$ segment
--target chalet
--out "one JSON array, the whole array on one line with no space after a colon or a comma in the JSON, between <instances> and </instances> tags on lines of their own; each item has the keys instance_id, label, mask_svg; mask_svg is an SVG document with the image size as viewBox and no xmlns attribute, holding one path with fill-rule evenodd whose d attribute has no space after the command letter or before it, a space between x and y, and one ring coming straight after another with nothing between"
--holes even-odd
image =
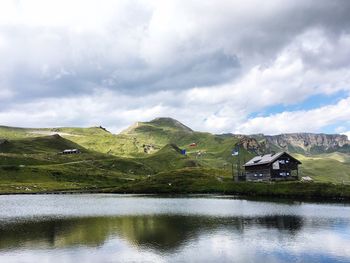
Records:
<instances>
[{"instance_id":1,"label":"chalet","mask_svg":"<svg viewBox=\"0 0 350 263\"><path fill-rule=\"evenodd\" d=\"M62 150L61 154L79 154L80 152L80 150L78 149L67 149L63 151Z\"/></svg>"},{"instance_id":2,"label":"chalet","mask_svg":"<svg viewBox=\"0 0 350 263\"><path fill-rule=\"evenodd\" d=\"M297 180L299 175L298 166L301 162L285 152L280 152L278 153L274 153L266 154L261 156L257 156L252 159L243 165L245 169L245 181L259 181L282 180Z\"/></svg>"}]
</instances>

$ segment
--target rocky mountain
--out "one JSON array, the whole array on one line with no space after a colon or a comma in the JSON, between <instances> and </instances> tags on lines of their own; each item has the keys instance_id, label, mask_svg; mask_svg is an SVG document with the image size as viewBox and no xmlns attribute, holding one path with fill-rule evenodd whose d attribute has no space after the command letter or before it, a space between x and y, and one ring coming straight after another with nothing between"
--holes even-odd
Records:
<instances>
[{"instance_id":1,"label":"rocky mountain","mask_svg":"<svg viewBox=\"0 0 350 263\"><path fill-rule=\"evenodd\" d=\"M231 176L232 169L239 161L241 165L255 156L273 151L287 151L302 161L301 173L306 176L310 176L316 180L334 182L350 182L350 141L345 135L300 133L274 135L214 134L206 132L194 131L176 120L169 118L158 118L147 122L139 122L121 133L115 134L108 132L102 127L81 128L77 127L42 128L21 128L0 126L0 164L7 169L15 169L14 172L23 170L23 173L37 176L37 170L41 173L42 181L52 180L56 181L56 174L65 175L68 181L75 170L76 175L83 173L92 176L75 176L84 183L98 181L102 184L107 183L103 180L114 180L120 178L130 178L135 175L153 175L157 173L196 167L202 169L207 169ZM80 148L82 154L65 156L56 154L66 149ZM232 155L232 151L238 146L240 146L239 157ZM72 187L70 183L62 187ZM107 172L111 177L105 176Z\"/></svg>"},{"instance_id":2,"label":"rocky mountain","mask_svg":"<svg viewBox=\"0 0 350 263\"><path fill-rule=\"evenodd\" d=\"M310 133L292 133L288 134L271 135L257 134L253 135L235 134L212 135L216 139L215 143L220 147L219 139L233 137L240 146L252 154L261 154L273 151L287 151L291 153L311 154L315 154L337 152L341 152L350 153L350 142L346 135L334 134ZM147 146L144 150L145 153L151 153L157 151L152 148L161 142L163 142L155 148L159 149L167 143L176 143L180 145L184 145L191 141L203 141L203 136L208 137L207 133L196 132L175 119L169 118L157 118L149 122L138 122L127 129L122 134L131 136L140 139L144 136L142 144ZM206 137L205 144L208 144Z\"/></svg>"},{"instance_id":3,"label":"rocky mountain","mask_svg":"<svg viewBox=\"0 0 350 263\"><path fill-rule=\"evenodd\" d=\"M238 143L237 144L241 147L250 152L258 155L261 154L265 153L267 150L265 141L263 140L258 141L256 138L250 136L244 135L234 135L232 136L238 139Z\"/></svg>"},{"instance_id":4,"label":"rocky mountain","mask_svg":"<svg viewBox=\"0 0 350 263\"><path fill-rule=\"evenodd\" d=\"M229 159L231 150L238 144L251 155L261 154L273 151L287 151L291 153L312 154L317 154L337 152L350 153L350 143L349 139L346 135L334 134L310 133L296 133L273 135L256 134L252 135L236 134L225 134L217 135L204 132L194 131L177 120L166 117L162 117L146 122L138 122L119 134L112 134L102 127L82 128L70 128L68 127L40 129L30 129L0 126L0 148L4 147L8 140L51 135L57 133L89 149L100 152L112 154L120 156L141 156L145 154L151 154L156 152L166 145L172 143L184 148L189 148L190 143L196 143L197 147L189 149L195 151L203 151L216 156L221 156L223 151L225 156Z\"/></svg>"},{"instance_id":5,"label":"rocky mountain","mask_svg":"<svg viewBox=\"0 0 350 263\"><path fill-rule=\"evenodd\" d=\"M346 135L334 134L310 133L289 133L291 134L270 135L266 135L260 134L249 136L254 139L255 139L259 146L259 150L264 151L288 151L294 153L303 153L316 154L320 153L341 152L350 152L350 141Z\"/></svg>"}]
</instances>

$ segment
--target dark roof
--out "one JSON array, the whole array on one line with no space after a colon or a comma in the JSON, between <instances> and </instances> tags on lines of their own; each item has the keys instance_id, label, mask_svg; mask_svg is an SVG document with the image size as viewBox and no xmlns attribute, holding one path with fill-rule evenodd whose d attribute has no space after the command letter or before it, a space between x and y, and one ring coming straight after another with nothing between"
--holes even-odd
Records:
<instances>
[{"instance_id":1,"label":"dark roof","mask_svg":"<svg viewBox=\"0 0 350 263\"><path fill-rule=\"evenodd\" d=\"M280 157L285 154L287 155L294 160L301 164L301 162L285 152L281 152L277 153L271 153L260 156L257 156L253 158L243 165L244 166L253 166L257 165L268 164L272 163Z\"/></svg>"}]
</instances>

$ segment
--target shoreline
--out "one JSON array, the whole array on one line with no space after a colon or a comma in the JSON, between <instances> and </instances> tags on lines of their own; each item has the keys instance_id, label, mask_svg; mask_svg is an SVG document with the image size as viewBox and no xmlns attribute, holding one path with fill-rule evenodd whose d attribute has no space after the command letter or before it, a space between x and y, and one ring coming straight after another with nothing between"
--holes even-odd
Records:
<instances>
[{"instance_id":1,"label":"shoreline","mask_svg":"<svg viewBox=\"0 0 350 263\"><path fill-rule=\"evenodd\" d=\"M314 194L310 195L296 194L284 194L273 192L261 194L257 194L252 192L247 192L243 193L227 191L224 192L220 191L194 191L190 192L186 191L157 191L153 192L147 191L130 191L132 190L125 191L113 189L113 187L102 187L104 188L86 189L52 190L47 191L27 192L0 192L0 196L11 195L58 195L93 194L98 194L133 195L147 196L168 197L172 197L177 198L181 197L216 196L222 197L225 196L231 198L242 199L256 201L271 201L276 200L291 201L306 202L308 201L325 203L323 202L340 203L350 203L350 196L343 196L335 195L335 196L320 194L321 195ZM259 183L253 183L258 186L259 186ZM312 183L315 184L322 184L320 183ZM349 186L346 187L350 190Z\"/></svg>"}]
</instances>

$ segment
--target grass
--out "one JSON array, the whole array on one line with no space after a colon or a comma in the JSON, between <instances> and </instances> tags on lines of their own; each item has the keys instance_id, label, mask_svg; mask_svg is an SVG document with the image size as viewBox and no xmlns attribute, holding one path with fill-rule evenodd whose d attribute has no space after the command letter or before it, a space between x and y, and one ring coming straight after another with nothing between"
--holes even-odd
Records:
<instances>
[{"instance_id":1,"label":"grass","mask_svg":"<svg viewBox=\"0 0 350 263\"><path fill-rule=\"evenodd\" d=\"M88 160L70 163L60 164L36 165L20 167L13 165L4 166L0 167L0 192L32 192L53 191L75 189L88 189L108 187L112 185L117 186L131 180L134 180L135 176L133 173L124 173L119 171L119 169L108 169L110 163L109 159L95 161L93 160Z\"/></svg>"},{"instance_id":2,"label":"grass","mask_svg":"<svg viewBox=\"0 0 350 263\"><path fill-rule=\"evenodd\" d=\"M328 182L335 183L350 184L350 155L339 153L332 153L330 154L326 154L311 156L296 155L297 158L302 161L303 165L301 167L301 174L304 176L308 176L312 177L315 181L320 182Z\"/></svg>"},{"instance_id":3,"label":"grass","mask_svg":"<svg viewBox=\"0 0 350 263\"><path fill-rule=\"evenodd\" d=\"M231 157L231 151L238 139L228 135L215 135L208 133L196 132L173 120L165 118L137 124L116 136L100 127L84 128L67 127L50 129L46 128L36 129L0 127L0 142L6 139L5 143L0 144L0 193L38 192L70 190L89 191L95 189L99 191L149 193L222 193L273 196L340 197L347 197L350 183L350 155L346 153L329 153L307 156L300 154L293 154L304 163L301 167L301 176L311 176L315 182L310 184L294 182L266 183L233 183L231 176L231 165L236 166L237 157ZM83 153L75 155L61 155L57 153L67 148L79 148ZM241 164L251 158L254 154L241 149ZM145 145L152 146L154 150L145 154ZM187 149L187 155L181 155L181 149ZM194 142L198 145L195 147L188 146Z\"/></svg>"},{"instance_id":4,"label":"grass","mask_svg":"<svg viewBox=\"0 0 350 263\"><path fill-rule=\"evenodd\" d=\"M229 173L224 173L221 171L210 169L187 168L173 171L160 173L152 177L105 190L105 192L128 193L152 193L175 194L204 193L229 194L252 196L281 197L311 199L315 198L326 199L350 199L350 186L344 185L339 185L328 183L314 183L288 182L273 182L265 183L243 182L234 182Z\"/></svg>"}]
</instances>

